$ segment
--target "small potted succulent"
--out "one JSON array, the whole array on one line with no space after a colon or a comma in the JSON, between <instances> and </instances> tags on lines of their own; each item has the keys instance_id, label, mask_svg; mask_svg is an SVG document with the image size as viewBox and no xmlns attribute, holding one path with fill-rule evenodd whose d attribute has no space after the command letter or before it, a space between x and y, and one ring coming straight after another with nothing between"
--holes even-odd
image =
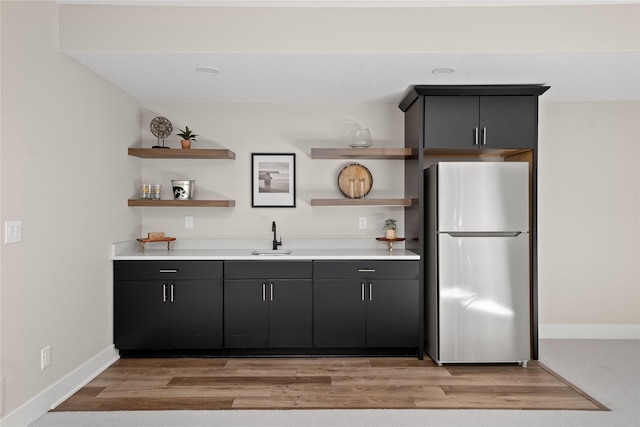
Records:
<instances>
[{"instance_id":1,"label":"small potted succulent","mask_svg":"<svg viewBox=\"0 0 640 427\"><path fill-rule=\"evenodd\" d=\"M176 134L182 138L181 143L183 149L187 149L191 148L191 141L196 141L196 139L197 135L190 129L186 126L185 125L185 130L179 129L180 132Z\"/></svg>"},{"instance_id":2,"label":"small potted succulent","mask_svg":"<svg viewBox=\"0 0 640 427\"><path fill-rule=\"evenodd\" d=\"M392 218L390 218L385 220L385 223L383 228L385 231L385 238L390 240L396 238L396 233L397 229L396 220Z\"/></svg>"}]
</instances>

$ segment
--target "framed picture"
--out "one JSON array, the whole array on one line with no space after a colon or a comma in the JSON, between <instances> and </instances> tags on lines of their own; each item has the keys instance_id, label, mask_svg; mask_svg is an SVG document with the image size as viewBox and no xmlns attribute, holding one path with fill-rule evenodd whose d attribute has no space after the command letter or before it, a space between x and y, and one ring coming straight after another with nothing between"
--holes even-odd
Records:
<instances>
[{"instance_id":1,"label":"framed picture","mask_svg":"<svg viewBox=\"0 0 640 427\"><path fill-rule=\"evenodd\" d=\"M252 207L295 207L296 202L295 187L295 153L252 153Z\"/></svg>"}]
</instances>

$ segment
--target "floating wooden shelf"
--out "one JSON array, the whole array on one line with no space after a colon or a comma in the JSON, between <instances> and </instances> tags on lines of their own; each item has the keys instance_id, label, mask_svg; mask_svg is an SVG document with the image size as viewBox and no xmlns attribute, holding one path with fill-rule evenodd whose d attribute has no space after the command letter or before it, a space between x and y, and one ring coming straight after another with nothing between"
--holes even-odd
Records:
<instances>
[{"instance_id":1,"label":"floating wooden shelf","mask_svg":"<svg viewBox=\"0 0 640 427\"><path fill-rule=\"evenodd\" d=\"M411 206L413 203L412 199L389 198L379 199L368 199L370 198L352 199L343 198L339 199L311 199L310 206L386 206Z\"/></svg>"},{"instance_id":2,"label":"floating wooden shelf","mask_svg":"<svg viewBox=\"0 0 640 427\"><path fill-rule=\"evenodd\" d=\"M409 158L417 154L410 148L370 148L311 148L311 158L314 159L402 159Z\"/></svg>"},{"instance_id":3,"label":"floating wooden shelf","mask_svg":"<svg viewBox=\"0 0 640 427\"><path fill-rule=\"evenodd\" d=\"M128 199L128 206L141 207L159 207L157 206L166 207L235 207L235 200L159 200L137 199Z\"/></svg>"},{"instance_id":4,"label":"floating wooden shelf","mask_svg":"<svg viewBox=\"0 0 640 427\"><path fill-rule=\"evenodd\" d=\"M236 159L236 153L227 149L188 149L136 148L129 148L127 154L141 158L170 159Z\"/></svg>"},{"instance_id":5,"label":"floating wooden shelf","mask_svg":"<svg viewBox=\"0 0 640 427\"><path fill-rule=\"evenodd\" d=\"M507 157L533 151L530 149L454 149L432 148L424 149L424 156L428 157L445 158L492 158Z\"/></svg>"}]
</instances>

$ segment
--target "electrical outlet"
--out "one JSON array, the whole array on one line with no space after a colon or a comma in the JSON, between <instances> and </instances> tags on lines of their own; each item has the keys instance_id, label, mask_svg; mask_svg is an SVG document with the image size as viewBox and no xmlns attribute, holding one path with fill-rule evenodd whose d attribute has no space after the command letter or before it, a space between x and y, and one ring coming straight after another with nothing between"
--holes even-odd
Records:
<instances>
[{"instance_id":1,"label":"electrical outlet","mask_svg":"<svg viewBox=\"0 0 640 427\"><path fill-rule=\"evenodd\" d=\"M359 217L359 229L367 229L367 217Z\"/></svg>"},{"instance_id":2,"label":"electrical outlet","mask_svg":"<svg viewBox=\"0 0 640 427\"><path fill-rule=\"evenodd\" d=\"M193 216L185 216L185 228L194 228L194 223Z\"/></svg>"},{"instance_id":3,"label":"electrical outlet","mask_svg":"<svg viewBox=\"0 0 640 427\"><path fill-rule=\"evenodd\" d=\"M50 365L51 361L51 350L50 346L47 346L41 350L41 369L45 369L46 368Z\"/></svg>"},{"instance_id":4,"label":"electrical outlet","mask_svg":"<svg viewBox=\"0 0 640 427\"><path fill-rule=\"evenodd\" d=\"M22 242L22 226L21 221L6 221L5 224L5 244L18 243Z\"/></svg>"}]
</instances>

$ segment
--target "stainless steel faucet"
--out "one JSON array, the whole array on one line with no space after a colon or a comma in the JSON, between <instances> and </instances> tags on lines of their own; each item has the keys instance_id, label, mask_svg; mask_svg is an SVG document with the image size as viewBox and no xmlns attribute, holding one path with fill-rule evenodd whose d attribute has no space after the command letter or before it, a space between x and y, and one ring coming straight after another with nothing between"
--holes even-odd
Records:
<instances>
[{"instance_id":1,"label":"stainless steel faucet","mask_svg":"<svg viewBox=\"0 0 640 427\"><path fill-rule=\"evenodd\" d=\"M277 240L276 235L276 224L274 220L272 223L273 240L272 244L272 248L273 250L277 250L278 246L281 246L282 244L282 240L280 237L280 241Z\"/></svg>"}]
</instances>

